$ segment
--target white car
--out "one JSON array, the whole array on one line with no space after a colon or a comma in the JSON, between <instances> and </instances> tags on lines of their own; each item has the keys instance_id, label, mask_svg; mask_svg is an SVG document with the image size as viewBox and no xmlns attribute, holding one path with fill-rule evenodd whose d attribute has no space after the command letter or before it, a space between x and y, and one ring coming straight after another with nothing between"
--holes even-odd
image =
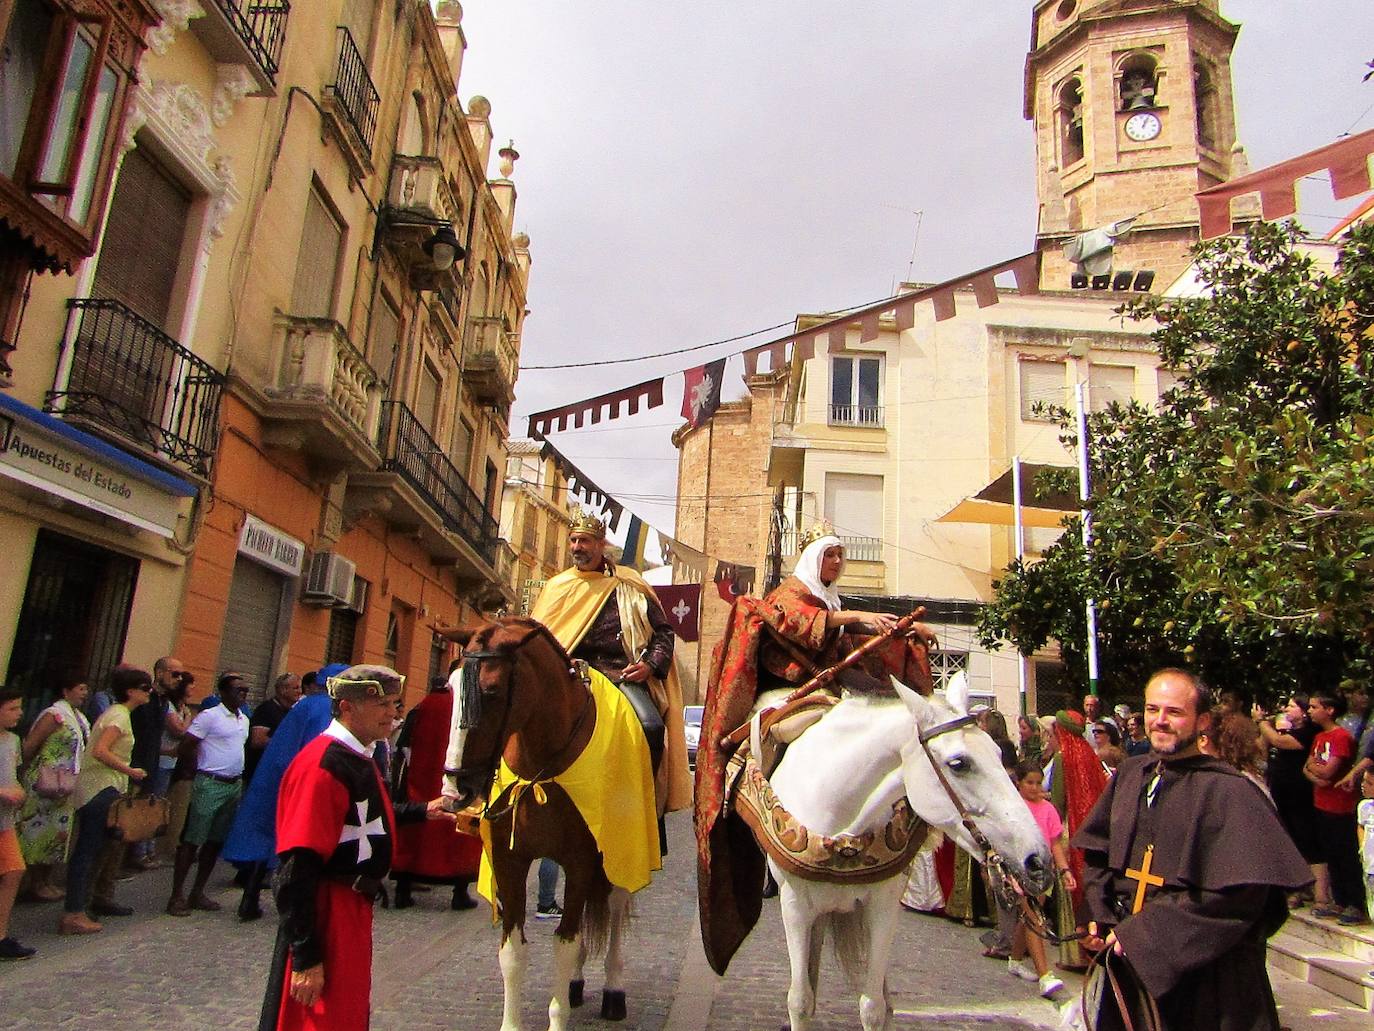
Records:
<instances>
[{"instance_id":1,"label":"white car","mask_svg":"<svg viewBox=\"0 0 1374 1031\"><path fill-rule=\"evenodd\" d=\"M684 707L683 711L689 766L694 769L701 731L701 723L703 715L703 707L698 705L689 705Z\"/></svg>"}]
</instances>

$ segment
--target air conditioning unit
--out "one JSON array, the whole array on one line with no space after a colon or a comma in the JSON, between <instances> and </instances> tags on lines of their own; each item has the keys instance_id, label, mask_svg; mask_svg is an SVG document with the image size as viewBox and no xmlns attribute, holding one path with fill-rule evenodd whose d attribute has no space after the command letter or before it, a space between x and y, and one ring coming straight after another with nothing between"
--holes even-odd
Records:
<instances>
[{"instance_id":1,"label":"air conditioning unit","mask_svg":"<svg viewBox=\"0 0 1374 1031\"><path fill-rule=\"evenodd\" d=\"M322 551L312 556L302 596L303 603L328 607L347 606L352 602L356 565L347 558L334 552Z\"/></svg>"}]
</instances>

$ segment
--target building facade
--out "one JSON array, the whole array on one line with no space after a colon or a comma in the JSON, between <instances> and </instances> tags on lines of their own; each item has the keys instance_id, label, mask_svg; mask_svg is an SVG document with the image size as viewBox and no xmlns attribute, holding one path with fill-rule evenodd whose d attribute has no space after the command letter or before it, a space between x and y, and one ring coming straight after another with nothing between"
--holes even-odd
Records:
<instances>
[{"instance_id":1,"label":"building facade","mask_svg":"<svg viewBox=\"0 0 1374 1031\"><path fill-rule=\"evenodd\" d=\"M510 603L506 552L498 536L501 476L529 267L528 239L514 233L513 148L505 149L500 179L487 178L492 140L485 99L460 107L456 87L465 46L458 5L372 0L255 4L232 0L149 0L161 15L131 97L123 153L96 253L71 280L36 281L22 329L13 399L48 411L48 430L86 434L69 445L131 462L120 482L131 494L99 499L106 508L162 505L141 524L78 501L63 512L44 498L0 499L17 545L0 612L0 650L10 680L39 696L73 673L95 678L120 658L148 665L161 654L177 653L206 688L224 668L245 672L258 694L280 670L305 671L331 661L384 661L407 673L418 695L431 671L447 669L447 647L432 632ZM56 634L90 639L80 656L46 644ZM95 468L86 487L113 479ZM68 607L79 595L91 613Z\"/></svg>"},{"instance_id":2,"label":"building facade","mask_svg":"<svg viewBox=\"0 0 1374 1031\"><path fill-rule=\"evenodd\" d=\"M511 585L516 597L516 613L528 616L545 581L568 566L567 540L572 521L566 477L551 458L541 458L541 445L533 440L519 439L508 442L501 530L514 552L511 568Z\"/></svg>"},{"instance_id":3,"label":"building facade","mask_svg":"<svg viewBox=\"0 0 1374 1031\"><path fill-rule=\"evenodd\" d=\"M1244 159L1236 143L1228 61L1237 29L1220 18L1215 2L1044 0L1035 4L1024 108L1035 127L1040 213L1037 241L1040 293L1026 296L1001 288L995 305L970 290L959 293L954 316L939 321L929 305L917 305L914 325L903 329L885 317L875 338L864 342L858 321L828 351L746 380L748 398L722 406L707 426L680 429L677 536L692 548L758 568L760 589L767 589L792 570L799 533L826 519L846 543L847 565L840 587L850 606L904 614L922 604L941 641L932 661L938 686L959 670L967 673L974 693L1005 711L1053 711L1086 687L1064 683L1054 651L1023 661L1010 650L989 652L978 645L974 630L980 606L992 598L994 581L1017 553L1012 526L957 523L941 518L1007 472L1014 462L1075 467L1047 405L1073 410L1078 385L1091 412L1128 400L1150 405L1174 382L1149 341L1152 324L1125 321L1115 312L1132 289L1162 290L1188 268L1188 248L1199 236L1195 191L1229 176ZM1135 229L1116 243L1106 282L1076 282L1062 245L1084 231L1136 215ZM701 641L687 661L702 669L722 631L729 607L710 591L703 592ZM1032 560L1062 531L1036 528L1024 533L1024 554ZM798 330L826 321L823 314L800 317Z\"/></svg>"}]
</instances>

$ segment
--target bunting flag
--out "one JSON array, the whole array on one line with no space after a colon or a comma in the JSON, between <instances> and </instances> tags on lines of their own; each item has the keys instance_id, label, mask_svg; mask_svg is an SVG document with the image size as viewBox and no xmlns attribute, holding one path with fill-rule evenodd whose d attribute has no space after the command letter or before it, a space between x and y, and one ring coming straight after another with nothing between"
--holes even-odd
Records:
<instances>
[{"instance_id":1,"label":"bunting flag","mask_svg":"<svg viewBox=\"0 0 1374 1031\"><path fill-rule=\"evenodd\" d=\"M660 541L664 543L664 560L673 566L674 581L700 583L704 580L707 561L705 554L687 546L672 538L666 538L660 532Z\"/></svg>"},{"instance_id":2,"label":"bunting flag","mask_svg":"<svg viewBox=\"0 0 1374 1031\"><path fill-rule=\"evenodd\" d=\"M621 503L601 488L547 440L544 440L539 459L552 461L558 473L568 481L569 496L580 495L591 505L608 516L608 525L613 531L618 528L624 509Z\"/></svg>"},{"instance_id":3,"label":"bunting flag","mask_svg":"<svg viewBox=\"0 0 1374 1031\"><path fill-rule=\"evenodd\" d=\"M1258 171L1232 179L1197 193L1202 239L1209 239L1227 234L1233 227L1231 204L1232 199L1259 192L1262 217L1268 221L1294 215L1297 210L1296 183L1305 176L1325 171L1329 174L1334 199L1341 200L1372 189L1368 158L1374 153L1374 128Z\"/></svg>"},{"instance_id":4,"label":"bunting flag","mask_svg":"<svg viewBox=\"0 0 1374 1031\"><path fill-rule=\"evenodd\" d=\"M608 420L621 417L620 407L623 401L626 407L625 415L636 415L643 400L645 409L652 409L663 405L663 377L651 380L569 405L532 414L529 418L527 435L534 439L543 440L550 429L561 431L568 429L570 421L573 428L581 428L587 419L592 424L599 423L604 415Z\"/></svg>"},{"instance_id":5,"label":"bunting flag","mask_svg":"<svg viewBox=\"0 0 1374 1031\"><path fill-rule=\"evenodd\" d=\"M728 603L733 602L736 597L750 593L753 589L756 569L751 566L738 565L721 560L717 562L714 578L718 593L723 601Z\"/></svg>"},{"instance_id":6,"label":"bunting flag","mask_svg":"<svg viewBox=\"0 0 1374 1031\"><path fill-rule=\"evenodd\" d=\"M789 344L793 359L802 360L824 352L823 338L832 352L845 346L849 330L857 323L860 342L872 341L880 334L882 317L890 316L900 332L914 327L916 303L930 300L936 321L944 321L957 315L955 295L958 290L972 290L979 308L998 303L999 295L994 278L1006 272L1014 276L1016 292L1029 296L1039 291L1039 253L1032 252L931 286L859 308L738 353L743 354L746 378L758 374L761 357L768 355L770 372L778 372L787 365ZM581 428L588 421L593 424L638 413L642 404L647 410L663 404L664 381L662 377L557 408L530 414L527 435L542 441L547 432ZM682 417L696 427L689 402L697 386L705 382L713 366L723 366L724 359L682 373L687 381Z\"/></svg>"},{"instance_id":7,"label":"bunting flag","mask_svg":"<svg viewBox=\"0 0 1374 1031\"><path fill-rule=\"evenodd\" d=\"M701 585L693 583L667 586L655 586L654 591L676 635L685 642L696 642L699 637L699 621Z\"/></svg>"},{"instance_id":8,"label":"bunting flag","mask_svg":"<svg viewBox=\"0 0 1374 1031\"><path fill-rule=\"evenodd\" d=\"M723 358L686 371L681 415L693 428L698 428L711 418L719 407L726 360Z\"/></svg>"},{"instance_id":9,"label":"bunting flag","mask_svg":"<svg viewBox=\"0 0 1374 1031\"><path fill-rule=\"evenodd\" d=\"M632 514L627 530L621 562L641 572L646 569L648 564L645 555L649 532L649 528L639 517Z\"/></svg>"}]
</instances>

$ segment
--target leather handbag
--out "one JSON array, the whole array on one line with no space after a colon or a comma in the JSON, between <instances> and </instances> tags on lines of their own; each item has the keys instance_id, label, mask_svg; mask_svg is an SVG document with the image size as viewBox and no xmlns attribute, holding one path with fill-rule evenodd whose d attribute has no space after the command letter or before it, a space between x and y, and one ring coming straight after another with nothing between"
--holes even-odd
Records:
<instances>
[{"instance_id":1,"label":"leather handbag","mask_svg":"<svg viewBox=\"0 0 1374 1031\"><path fill-rule=\"evenodd\" d=\"M143 796L125 795L113 803L107 816L107 830L110 836L128 843L139 842L161 836L166 833L170 820L170 805L168 799Z\"/></svg>"},{"instance_id":2,"label":"leather handbag","mask_svg":"<svg viewBox=\"0 0 1374 1031\"><path fill-rule=\"evenodd\" d=\"M77 774L73 770L59 766L45 765L39 769L34 785L35 792L44 799L61 800L70 796L76 788Z\"/></svg>"}]
</instances>

